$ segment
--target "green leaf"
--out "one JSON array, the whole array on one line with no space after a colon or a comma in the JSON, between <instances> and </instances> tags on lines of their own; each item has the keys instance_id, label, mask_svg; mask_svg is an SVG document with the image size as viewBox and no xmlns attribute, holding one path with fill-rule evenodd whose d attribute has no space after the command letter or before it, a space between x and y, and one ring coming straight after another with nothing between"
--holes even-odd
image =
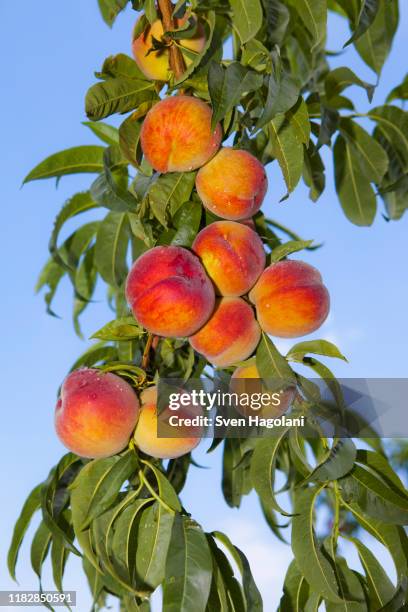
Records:
<instances>
[{"instance_id":1,"label":"green leaf","mask_svg":"<svg viewBox=\"0 0 408 612\"><path fill-rule=\"evenodd\" d=\"M165 574L165 569L175 516L174 514L165 510L160 502L155 502L153 505L143 511L141 517L138 531L136 559L136 572L142 583L153 589L163 582Z\"/></svg>"},{"instance_id":2,"label":"green leaf","mask_svg":"<svg viewBox=\"0 0 408 612\"><path fill-rule=\"evenodd\" d=\"M133 450L128 450L112 465L109 471L105 472L103 479L99 482L97 490L90 501L86 518L82 527L83 530L87 528L94 519L110 508L115 501L124 482L135 473L138 463L137 456Z\"/></svg>"},{"instance_id":3,"label":"green leaf","mask_svg":"<svg viewBox=\"0 0 408 612\"><path fill-rule=\"evenodd\" d=\"M328 104L330 104L330 99L339 95L343 90L352 85L356 85L366 90L368 99L371 102L374 93L375 87L363 81L348 67L340 67L329 72L325 80L325 84L326 94L329 100Z\"/></svg>"},{"instance_id":4,"label":"green leaf","mask_svg":"<svg viewBox=\"0 0 408 612\"><path fill-rule=\"evenodd\" d=\"M222 491L225 500L230 507L240 507L242 496L249 493L252 487L249 471L249 466L244 460L246 451L245 446L245 441L238 438L226 438L223 453L222 478Z\"/></svg>"},{"instance_id":5,"label":"green leaf","mask_svg":"<svg viewBox=\"0 0 408 612\"><path fill-rule=\"evenodd\" d=\"M84 192L82 193L78 193L71 197L64 205L58 214L54 222L54 225L49 244L49 250L58 263L65 268L66 264L58 252L57 242L60 230L66 221L76 216L77 215L92 209L99 205L93 201L90 192Z\"/></svg>"},{"instance_id":6,"label":"green leaf","mask_svg":"<svg viewBox=\"0 0 408 612\"><path fill-rule=\"evenodd\" d=\"M172 217L183 203L189 200L194 185L195 177L194 171L189 173L169 173L158 177L151 186L148 193L148 198L150 207L154 215L164 227L167 227L167 213Z\"/></svg>"},{"instance_id":7,"label":"green leaf","mask_svg":"<svg viewBox=\"0 0 408 612\"><path fill-rule=\"evenodd\" d=\"M82 122L82 124L89 128L99 139L109 145L115 145L119 144L119 134L117 128L108 124L101 122L97 123L87 122Z\"/></svg>"},{"instance_id":8,"label":"green leaf","mask_svg":"<svg viewBox=\"0 0 408 612\"><path fill-rule=\"evenodd\" d=\"M309 196L312 201L317 201L320 196L323 192L325 188L325 168L321 157L317 148L311 140L308 147L309 148L304 148L304 156L303 179L305 183L310 189Z\"/></svg>"},{"instance_id":9,"label":"green leaf","mask_svg":"<svg viewBox=\"0 0 408 612\"><path fill-rule=\"evenodd\" d=\"M176 515L170 546L171 553L167 557L165 579L163 586L163 612L205 612L211 586L212 568L212 559L206 538L199 525L186 516Z\"/></svg>"},{"instance_id":10,"label":"green leaf","mask_svg":"<svg viewBox=\"0 0 408 612\"><path fill-rule=\"evenodd\" d=\"M159 98L154 88L154 82L146 80L118 76L114 78L110 78L103 82L97 83L88 90L86 97L86 113L88 118L92 121L97 121L116 113L122 114L135 109L144 102L152 101Z\"/></svg>"},{"instance_id":11,"label":"green leaf","mask_svg":"<svg viewBox=\"0 0 408 612\"><path fill-rule=\"evenodd\" d=\"M98 177L93 183L90 190L93 200L99 205L113 211L122 213L135 211L137 205L137 201L127 187L127 176L125 181L125 177L123 173L118 174L110 171L109 169L105 169L105 172Z\"/></svg>"},{"instance_id":12,"label":"green leaf","mask_svg":"<svg viewBox=\"0 0 408 612\"><path fill-rule=\"evenodd\" d=\"M377 121L378 129L389 142L393 145L399 156L404 171L408 171L408 113L395 106L389 105L385 105L373 109L369 111L368 115L372 120Z\"/></svg>"},{"instance_id":13,"label":"green leaf","mask_svg":"<svg viewBox=\"0 0 408 612\"><path fill-rule=\"evenodd\" d=\"M297 566L311 587L329 601L336 603L342 603L338 593L338 586L332 566L322 553L315 534L314 525L314 511L317 498L324 487L311 488L294 490L294 509L295 515L292 520L292 546Z\"/></svg>"},{"instance_id":14,"label":"green leaf","mask_svg":"<svg viewBox=\"0 0 408 612\"><path fill-rule=\"evenodd\" d=\"M112 467L118 460L117 456L91 461L84 466L74 481L71 486L71 505L73 526L77 540L84 554L99 572L99 567L92 543L89 529L83 530L83 526L87 519L90 506L106 474L110 471Z\"/></svg>"},{"instance_id":15,"label":"green leaf","mask_svg":"<svg viewBox=\"0 0 408 612\"><path fill-rule=\"evenodd\" d=\"M79 317L88 305L91 300L96 287L97 277L97 271L94 265L94 259L95 247L93 244L86 252L79 266L76 271L74 278L74 283L75 293L73 311L73 321L75 331L79 337L83 337L80 326Z\"/></svg>"},{"instance_id":16,"label":"green leaf","mask_svg":"<svg viewBox=\"0 0 408 612\"><path fill-rule=\"evenodd\" d=\"M375 72L379 75L386 60L389 54L393 40L398 24L399 19L398 0L380 0L380 6L374 20L364 34L354 41L355 48L366 64Z\"/></svg>"},{"instance_id":17,"label":"green leaf","mask_svg":"<svg viewBox=\"0 0 408 612\"><path fill-rule=\"evenodd\" d=\"M207 607L207 612L241 611L245 610L245 605L243 591L241 586L235 577L234 572L226 555L220 549L211 535L207 535L208 544L209 544L213 560L213 577L211 589Z\"/></svg>"},{"instance_id":18,"label":"green leaf","mask_svg":"<svg viewBox=\"0 0 408 612\"><path fill-rule=\"evenodd\" d=\"M132 114L120 125L119 132L119 139L121 150L126 159L134 166L139 167L141 160L141 149L139 145L142 122Z\"/></svg>"},{"instance_id":19,"label":"green leaf","mask_svg":"<svg viewBox=\"0 0 408 612\"><path fill-rule=\"evenodd\" d=\"M33 538L31 548L30 555L32 568L40 579L42 574L42 567L48 553L51 541L52 535L46 524L42 521L36 531Z\"/></svg>"},{"instance_id":20,"label":"green leaf","mask_svg":"<svg viewBox=\"0 0 408 612\"><path fill-rule=\"evenodd\" d=\"M281 47L286 34L290 18L289 8L280 0L263 0L263 4L265 15L264 19L266 22L266 30L265 34L269 43L268 47L272 48L275 44Z\"/></svg>"},{"instance_id":21,"label":"green leaf","mask_svg":"<svg viewBox=\"0 0 408 612\"><path fill-rule=\"evenodd\" d=\"M347 118L340 119L340 131L343 136L359 156L360 166L368 180L380 184L388 167L388 157L382 146L360 126L352 120Z\"/></svg>"},{"instance_id":22,"label":"green leaf","mask_svg":"<svg viewBox=\"0 0 408 612\"><path fill-rule=\"evenodd\" d=\"M172 245L188 247L191 247L199 229L202 213L202 209L201 205L193 201L187 201L178 210L174 218L174 225L176 226L177 230L171 242Z\"/></svg>"},{"instance_id":23,"label":"green leaf","mask_svg":"<svg viewBox=\"0 0 408 612\"><path fill-rule=\"evenodd\" d=\"M387 482L390 487L394 489L399 493L407 496L408 492L398 475L394 470L386 457L378 452L360 449L357 451L357 462L376 472L381 478Z\"/></svg>"},{"instance_id":24,"label":"green leaf","mask_svg":"<svg viewBox=\"0 0 408 612\"><path fill-rule=\"evenodd\" d=\"M327 8L327 4L326 0L296 0L294 5L302 21L312 36L313 44L310 51L314 52L324 41L326 36Z\"/></svg>"},{"instance_id":25,"label":"green leaf","mask_svg":"<svg viewBox=\"0 0 408 612\"><path fill-rule=\"evenodd\" d=\"M104 280L111 285L116 287L120 287L124 281L128 272L126 258L129 240L129 225L126 213L110 212L101 223L97 234L95 252L95 264L98 271Z\"/></svg>"},{"instance_id":26,"label":"green leaf","mask_svg":"<svg viewBox=\"0 0 408 612\"><path fill-rule=\"evenodd\" d=\"M278 246L273 249L270 257L271 263L275 263L295 252L297 252L311 246L314 240L309 240L307 241L288 241L288 242Z\"/></svg>"},{"instance_id":27,"label":"green leaf","mask_svg":"<svg viewBox=\"0 0 408 612\"><path fill-rule=\"evenodd\" d=\"M108 341L116 341L129 340L137 338L144 334L144 330L140 327L132 316L128 316L115 319L104 326L90 337Z\"/></svg>"},{"instance_id":28,"label":"green leaf","mask_svg":"<svg viewBox=\"0 0 408 612\"><path fill-rule=\"evenodd\" d=\"M112 26L118 14L127 6L128 0L98 0L99 9L105 22L108 26Z\"/></svg>"},{"instance_id":29,"label":"green leaf","mask_svg":"<svg viewBox=\"0 0 408 612\"><path fill-rule=\"evenodd\" d=\"M389 103L395 99L404 100L408 100L408 74L406 74L401 84L393 88L390 93L387 97L386 102Z\"/></svg>"},{"instance_id":30,"label":"green leaf","mask_svg":"<svg viewBox=\"0 0 408 612\"><path fill-rule=\"evenodd\" d=\"M335 441L327 457L313 470L308 479L318 482L335 481L349 473L353 469L356 456L356 449L354 443L349 439L341 439L336 441Z\"/></svg>"},{"instance_id":31,"label":"green leaf","mask_svg":"<svg viewBox=\"0 0 408 612\"><path fill-rule=\"evenodd\" d=\"M303 147L298 138L298 132L291 119L290 115L277 115L268 125L268 131L270 138L270 143L273 156L277 159L283 174L288 193L292 192L298 183L302 175L303 163Z\"/></svg>"},{"instance_id":32,"label":"green leaf","mask_svg":"<svg viewBox=\"0 0 408 612\"><path fill-rule=\"evenodd\" d=\"M243 588L248 610L252 612L262 612L263 610L262 599L253 577L248 560L242 551L231 542L226 534L216 531L211 534L223 544L232 556L241 574L243 581Z\"/></svg>"},{"instance_id":33,"label":"green leaf","mask_svg":"<svg viewBox=\"0 0 408 612\"><path fill-rule=\"evenodd\" d=\"M43 485L41 484L33 489L27 498L24 504L19 517L14 528L11 542L8 553L7 562L9 572L14 581L16 579L15 570L19 551L25 534L28 528L34 513L40 508L41 502L41 490Z\"/></svg>"},{"instance_id":34,"label":"green leaf","mask_svg":"<svg viewBox=\"0 0 408 612\"><path fill-rule=\"evenodd\" d=\"M61 592L63 591L62 581L65 569L66 564L69 554L69 550L65 547L63 539L60 537L56 537L54 536L52 540L51 553L51 557L52 571L54 583L58 591ZM73 530L72 532L72 539L73 537Z\"/></svg>"},{"instance_id":35,"label":"green leaf","mask_svg":"<svg viewBox=\"0 0 408 612\"><path fill-rule=\"evenodd\" d=\"M268 91L263 111L256 125L256 129L260 129L273 119L277 114L286 112L295 105L299 97L299 85L287 71L280 72L275 70L269 77L268 84Z\"/></svg>"},{"instance_id":36,"label":"green leaf","mask_svg":"<svg viewBox=\"0 0 408 612\"><path fill-rule=\"evenodd\" d=\"M314 354L326 356L341 359L347 362L347 360L342 354L336 345L326 340L312 340L308 341L305 341L298 343L292 347L286 356L287 359L297 361L302 361L303 357L308 354Z\"/></svg>"},{"instance_id":37,"label":"green leaf","mask_svg":"<svg viewBox=\"0 0 408 612\"><path fill-rule=\"evenodd\" d=\"M286 114L290 123L294 129L299 141L306 146L309 146L311 128L309 114L307 105L301 95L296 103L296 104L289 109Z\"/></svg>"},{"instance_id":38,"label":"green leaf","mask_svg":"<svg viewBox=\"0 0 408 612\"><path fill-rule=\"evenodd\" d=\"M345 538L352 542L357 549L361 563L363 567L367 580L368 589L370 596L370 603L377 609L382 608L393 596L395 592L395 588L381 565L374 555L359 539L352 537Z\"/></svg>"},{"instance_id":39,"label":"green leaf","mask_svg":"<svg viewBox=\"0 0 408 612\"><path fill-rule=\"evenodd\" d=\"M357 25L354 30L353 34L349 39L344 45L344 47L359 39L367 30L373 22L379 10L381 4L381 0L362 0L362 3L359 16Z\"/></svg>"},{"instance_id":40,"label":"green leaf","mask_svg":"<svg viewBox=\"0 0 408 612\"><path fill-rule=\"evenodd\" d=\"M283 386L288 383L294 383L296 379L293 371L285 358L279 352L268 336L264 332L262 335L261 340L256 352L256 365L261 377L268 386L268 380L274 379L274 383L279 382L279 385Z\"/></svg>"},{"instance_id":41,"label":"green leaf","mask_svg":"<svg viewBox=\"0 0 408 612\"><path fill-rule=\"evenodd\" d=\"M274 428L274 437L261 439L256 445L251 461L251 466L250 471L252 483L264 506L268 508L271 507L284 516L290 516L290 514L283 510L276 500L274 488L276 465L278 455L281 445L289 430L289 427Z\"/></svg>"},{"instance_id":42,"label":"green leaf","mask_svg":"<svg viewBox=\"0 0 408 612\"><path fill-rule=\"evenodd\" d=\"M305 612L305 606L307 601L309 590L306 581L296 565L296 561L294 559L290 564L286 573L283 589L283 594L280 601L279 612Z\"/></svg>"},{"instance_id":43,"label":"green leaf","mask_svg":"<svg viewBox=\"0 0 408 612\"><path fill-rule=\"evenodd\" d=\"M356 225L363 226L368 226L372 224L374 220L377 207L375 194L368 180L362 170L360 164L360 158L354 150L348 144L340 134L336 140L333 151L335 168L335 181L337 193L344 212L348 219Z\"/></svg>"},{"instance_id":44,"label":"green leaf","mask_svg":"<svg viewBox=\"0 0 408 612\"><path fill-rule=\"evenodd\" d=\"M90 346L73 364L70 371L72 371L81 367L90 367L97 364L102 361L115 361L118 357L117 350L115 347L106 345L105 342L99 342Z\"/></svg>"},{"instance_id":45,"label":"green leaf","mask_svg":"<svg viewBox=\"0 0 408 612\"><path fill-rule=\"evenodd\" d=\"M85 146L75 147L61 151L48 157L34 168L24 179L23 184L31 181L80 173L100 173L103 169L103 159L104 147L92 145Z\"/></svg>"},{"instance_id":46,"label":"green leaf","mask_svg":"<svg viewBox=\"0 0 408 612\"><path fill-rule=\"evenodd\" d=\"M356 464L351 474L340 481L346 499L354 502L369 516L387 523L404 525L408 524L408 496L405 496L390 488L381 478Z\"/></svg>"},{"instance_id":47,"label":"green leaf","mask_svg":"<svg viewBox=\"0 0 408 612\"><path fill-rule=\"evenodd\" d=\"M227 115L240 101L243 94L248 92L255 91L261 87L263 82L263 77L258 73L243 66L237 62L231 62L226 69L218 63L213 61L210 66L208 77L208 87L213 109L212 122L213 127Z\"/></svg>"},{"instance_id":48,"label":"green leaf","mask_svg":"<svg viewBox=\"0 0 408 612\"><path fill-rule=\"evenodd\" d=\"M230 4L232 11L232 25L237 32L242 44L244 44L255 37L262 25L263 17L262 6L259 0L230 0Z\"/></svg>"}]
</instances>

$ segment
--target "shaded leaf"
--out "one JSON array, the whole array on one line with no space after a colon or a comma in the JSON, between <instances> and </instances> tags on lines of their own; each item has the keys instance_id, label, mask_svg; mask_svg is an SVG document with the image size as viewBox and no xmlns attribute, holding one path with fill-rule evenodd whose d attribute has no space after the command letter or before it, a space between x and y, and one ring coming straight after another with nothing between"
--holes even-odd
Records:
<instances>
[{"instance_id":1,"label":"shaded leaf","mask_svg":"<svg viewBox=\"0 0 408 612\"><path fill-rule=\"evenodd\" d=\"M114 212L110 212L101 223L96 237L95 256L95 264L98 271L104 280L111 285L118 287L122 284L126 277L127 273L127 265L126 260L129 238L129 225L126 213Z\"/></svg>"},{"instance_id":2,"label":"shaded leaf","mask_svg":"<svg viewBox=\"0 0 408 612\"><path fill-rule=\"evenodd\" d=\"M292 123L292 119L283 115L277 115L268 125L268 130L270 138L270 143L273 156L277 159L283 174L288 193L292 192L301 178L303 166L303 145L298 141L297 130Z\"/></svg>"},{"instance_id":3,"label":"shaded leaf","mask_svg":"<svg viewBox=\"0 0 408 612\"><path fill-rule=\"evenodd\" d=\"M24 504L19 517L14 528L11 542L8 553L7 562L9 572L14 581L16 579L15 570L19 551L25 534L28 528L34 513L40 508L41 502L41 490L43 485L41 484L33 489L27 498Z\"/></svg>"},{"instance_id":4,"label":"shaded leaf","mask_svg":"<svg viewBox=\"0 0 408 612\"><path fill-rule=\"evenodd\" d=\"M230 4L232 11L232 25L238 34L242 44L244 44L253 38L257 33L262 25L263 15L260 0L251 0L247 1L243 0L230 0Z\"/></svg>"}]
</instances>

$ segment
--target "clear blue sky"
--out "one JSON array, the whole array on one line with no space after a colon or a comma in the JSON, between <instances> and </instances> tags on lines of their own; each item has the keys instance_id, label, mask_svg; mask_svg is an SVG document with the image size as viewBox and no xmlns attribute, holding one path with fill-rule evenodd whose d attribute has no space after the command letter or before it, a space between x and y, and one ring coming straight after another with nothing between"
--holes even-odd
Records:
<instances>
[{"instance_id":1,"label":"clear blue sky","mask_svg":"<svg viewBox=\"0 0 408 612\"><path fill-rule=\"evenodd\" d=\"M105 56L119 52L128 53L134 14L130 9L120 16L112 32L104 25L97 11L96 0L72 0L68 2L20 0L1 4L2 80L2 200L1 241L2 281L1 320L2 338L1 365L2 425L0 429L2 510L0 589L14 588L5 571L5 554L14 521L29 490L44 477L64 451L54 434L53 418L56 390L71 364L86 345L75 337L70 321L71 291L65 284L54 306L63 319L54 319L46 315L42 298L33 294L36 277L47 255L47 244L54 216L70 193L88 187L88 178L63 178L57 191L52 182L33 183L20 190L22 178L37 163L52 152L71 146L96 142L93 136L80 122L84 119L84 95ZM316 205L308 200L306 189L301 185L287 202L277 203L285 190L275 162L269 170L270 187L264 208L268 215L298 231L304 237L326 242L324 247L306 258L321 270L332 295L332 310L328 322L312 337L333 339L350 359L350 364L336 364L335 371L339 376L407 377L406 344L407 340L406 313L408 299L407 264L408 216L398 223L386 223L379 214L372 229L354 228L342 214L333 189L330 169L328 173L328 189ZM265 599L265 612L272 612L280 596L280 586L291 553L267 531L253 495L246 499L240 512L229 510L220 496L220 453L208 457L199 449L197 459L213 469L194 471L183 496L185 505L206 529L224 529L248 553ZM406 61L408 30L408 5L401 1L402 23L373 102L381 105L391 87L401 81ZM73 564L67 574L65 587L78 590L78 610L86 610L91 602L77 564ZM89 335L110 318L99 291L100 303L93 305L83 319L84 331ZM34 590L37 586L25 547L18 573L21 588ZM336 60L336 65L349 65L369 82L376 79L351 50ZM348 36L341 19L333 18L330 29L330 49L339 49ZM366 108L364 96L356 91L354 98ZM45 587L52 587L46 570Z\"/></svg>"}]
</instances>

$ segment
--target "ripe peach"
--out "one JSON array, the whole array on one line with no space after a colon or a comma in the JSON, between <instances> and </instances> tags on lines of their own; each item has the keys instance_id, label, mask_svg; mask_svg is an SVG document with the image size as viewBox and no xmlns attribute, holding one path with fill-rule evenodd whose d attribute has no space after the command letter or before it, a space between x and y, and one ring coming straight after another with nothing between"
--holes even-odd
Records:
<instances>
[{"instance_id":1,"label":"ripe peach","mask_svg":"<svg viewBox=\"0 0 408 612\"><path fill-rule=\"evenodd\" d=\"M262 383L259 372L256 365L256 360L254 357L245 365L238 367L234 372L231 378L230 387L232 392L238 393L239 396L257 394L263 394L263 400L262 405L257 409L239 402L236 407L239 413L246 417L258 415L262 418L277 418L285 414L293 402L296 395L296 388L292 386L279 390L275 391L267 389Z\"/></svg>"},{"instance_id":2,"label":"ripe peach","mask_svg":"<svg viewBox=\"0 0 408 612\"><path fill-rule=\"evenodd\" d=\"M211 125L212 112L210 107L200 99L189 96L178 95L165 98L152 107L146 116L141 129L141 146L146 159L155 170L162 173L171 172L184 172L196 169L206 163L217 151L221 142L222 133L219 123L213 131Z\"/></svg>"},{"instance_id":3,"label":"ripe peach","mask_svg":"<svg viewBox=\"0 0 408 612\"><path fill-rule=\"evenodd\" d=\"M317 269L304 262L291 260L286 260L270 265L262 274L249 295L250 299L256 306L257 318L263 330L272 335L279 337L289 338L301 336L311 333L320 327L327 317L330 303L329 294Z\"/></svg>"},{"instance_id":4,"label":"ripe peach","mask_svg":"<svg viewBox=\"0 0 408 612\"><path fill-rule=\"evenodd\" d=\"M111 456L125 448L135 427L139 411L139 401L131 386L117 375L110 373L104 373L97 369L83 368L75 371L68 375L61 388L60 397L56 405L55 418L55 425L57 434L62 443L71 451L82 457L91 458L99 458Z\"/></svg>"},{"instance_id":5,"label":"ripe peach","mask_svg":"<svg viewBox=\"0 0 408 612\"><path fill-rule=\"evenodd\" d=\"M260 329L251 307L242 299L238 297L226 297L219 300L212 316L206 324L195 334L189 338L191 346L198 352L205 356L214 366L225 367L248 358L256 348L260 338Z\"/></svg>"},{"instance_id":6,"label":"ripe peach","mask_svg":"<svg viewBox=\"0 0 408 612\"><path fill-rule=\"evenodd\" d=\"M126 294L128 302L138 322L150 332L160 336L173 337L181 337L188 336L196 332L208 319L213 311L215 299L214 289L199 260L193 253L181 247L171 246L159 246L149 250L138 258L134 263L129 273L126 284Z\"/></svg>"},{"instance_id":7,"label":"ripe peach","mask_svg":"<svg viewBox=\"0 0 408 612\"><path fill-rule=\"evenodd\" d=\"M167 81L169 76L169 46L158 50L153 50L153 38L157 41L162 41L164 32L162 24L160 20L156 20L152 24L148 24L142 33L133 39L132 49L135 60L139 68L147 78L152 80ZM198 22L196 33L192 38L179 40L179 46L199 54L203 49L206 41L203 25ZM182 27L187 22L188 16L175 20L175 29ZM184 61L187 68L191 64L192 60L189 54L183 54ZM197 23L197 19L194 14L189 17ZM139 21L135 27L135 31L138 31Z\"/></svg>"},{"instance_id":8,"label":"ripe peach","mask_svg":"<svg viewBox=\"0 0 408 612\"><path fill-rule=\"evenodd\" d=\"M193 250L200 258L208 275L214 283L219 294L226 296L239 296L247 293L255 283L265 266L265 253L262 242L257 233L245 225L231 221L218 221L207 226L198 234L192 246Z\"/></svg>"},{"instance_id":9,"label":"ripe peach","mask_svg":"<svg viewBox=\"0 0 408 612\"><path fill-rule=\"evenodd\" d=\"M193 418L201 414L201 410L192 406L184 407L180 407L175 413L166 407L158 416L157 411L157 387L155 386L144 390L141 395L141 411L134 436L135 443L141 451L155 458L164 459L176 458L188 453L192 450L199 444L203 431L202 427L196 426L177 425L177 427L168 424L169 416L174 415L183 418ZM167 430L171 431L173 435L177 434L177 437L163 437L158 435L158 422L160 421L160 434Z\"/></svg>"},{"instance_id":10,"label":"ripe peach","mask_svg":"<svg viewBox=\"0 0 408 612\"><path fill-rule=\"evenodd\" d=\"M219 217L231 220L242 220L254 215L260 208L267 190L267 177L263 166L253 155L246 151L226 147L221 149L215 157L198 172L196 179L196 185L197 191L205 207Z\"/></svg>"}]
</instances>

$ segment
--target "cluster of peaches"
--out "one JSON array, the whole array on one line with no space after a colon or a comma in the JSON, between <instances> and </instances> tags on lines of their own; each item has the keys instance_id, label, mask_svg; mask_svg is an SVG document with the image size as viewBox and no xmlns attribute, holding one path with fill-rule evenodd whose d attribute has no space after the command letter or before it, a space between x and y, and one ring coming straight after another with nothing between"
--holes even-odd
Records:
<instances>
[{"instance_id":1,"label":"cluster of peaches","mask_svg":"<svg viewBox=\"0 0 408 612\"><path fill-rule=\"evenodd\" d=\"M176 246L156 246L137 259L130 270L126 285L126 296L135 318L150 333L160 337L187 338L194 349L216 367L229 367L246 360L254 353L263 331L277 337L291 338L311 333L323 323L329 311L329 296L320 274L315 268L301 261L285 260L266 267L266 254L252 218L260 208L267 189L267 179L263 165L247 151L221 146L222 134L220 125L212 126L212 110L206 103L192 96L178 95L168 97L154 105L145 118L141 132L141 144L144 156L154 170L161 173L197 171L196 190L205 207L220 219L208 225L197 234L191 250ZM151 387L142 392L140 402L133 388L117 375L85 368L69 374L63 385L56 410L56 428L61 441L79 456L95 458L113 455L126 447L132 434L136 446L149 455L160 458L173 458L185 454L197 445L200 437L187 430L176 438L159 438L157 434L157 387ZM135 57L147 59L138 64L150 78L160 78L158 71L168 67L167 51L145 56L143 45L152 45L144 33L134 41ZM234 378L260 378L252 359L248 364L235 369ZM154 24L149 30L151 36L160 34Z\"/></svg>"}]
</instances>

